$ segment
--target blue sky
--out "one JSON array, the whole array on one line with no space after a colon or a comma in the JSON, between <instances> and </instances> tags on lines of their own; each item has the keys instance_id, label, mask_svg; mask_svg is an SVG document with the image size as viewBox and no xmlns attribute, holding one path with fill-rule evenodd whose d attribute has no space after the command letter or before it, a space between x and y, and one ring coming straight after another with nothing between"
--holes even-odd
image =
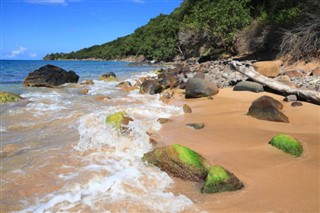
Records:
<instances>
[{"instance_id":1,"label":"blue sky","mask_svg":"<svg viewBox=\"0 0 320 213\"><path fill-rule=\"evenodd\" d=\"M82 0L0 0L1 12L0 10L1 22L1 27L0 31L1 39L0 59L40 59L48 53L57 52L70 52L94 45L101 44L132 33L137 28L147 23L151 18L155 17L161 13L168 14L181 4L182 0Z\"/></svg>"}]
</instances>

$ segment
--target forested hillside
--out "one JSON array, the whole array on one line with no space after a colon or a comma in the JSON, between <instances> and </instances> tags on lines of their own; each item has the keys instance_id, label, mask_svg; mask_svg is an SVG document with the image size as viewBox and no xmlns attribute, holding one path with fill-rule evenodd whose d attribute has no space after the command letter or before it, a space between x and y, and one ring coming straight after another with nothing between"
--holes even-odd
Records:
<instances>
[{"instance_id":1,"label":"forested hillside","mask_svg":"<svg viewBox=\"0 0 320 213\"><path fill-rule=\"evenodd\" d=\"M201 57L207 60L216 58L222 55L253 54L265 52L288 56L293 60L313 58L320 55L320 5L319 0L184 0L182 4L169 15L160 15L150 20L148 24L137 29L132 34L101 45L97 45L69 53L50 53L43 58L48 60L65 59L85 59L92 58L110 60L142 55L149 59L170 61L175 58L186 59L192 57Z\"/></svg>"}]
</instances>

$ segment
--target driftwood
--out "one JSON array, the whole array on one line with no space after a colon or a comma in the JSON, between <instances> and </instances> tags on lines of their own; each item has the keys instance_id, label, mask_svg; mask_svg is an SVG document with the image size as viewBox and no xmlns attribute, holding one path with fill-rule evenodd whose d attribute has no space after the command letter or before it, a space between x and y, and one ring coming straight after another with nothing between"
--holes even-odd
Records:
<instances>
[{"instance_id":1,"label":"driftwood","mask_svg":"<svg viewBox=\"0 0 320 213\"><path fill-rule=\"evenodd\" d=\"M264 76L258 73L251 65L247 66L246 66L241 63L237 61L232 61L231 64L237 71L245 75L256 82L257 82L274 90L279 92L284 95L289 95L293 94L297 96L299 100L302 100L310 102L315 104L320 105L320 93L316 91L308 90L303 89L293 88L287 85Z\"/></svg>"}]
</instances>

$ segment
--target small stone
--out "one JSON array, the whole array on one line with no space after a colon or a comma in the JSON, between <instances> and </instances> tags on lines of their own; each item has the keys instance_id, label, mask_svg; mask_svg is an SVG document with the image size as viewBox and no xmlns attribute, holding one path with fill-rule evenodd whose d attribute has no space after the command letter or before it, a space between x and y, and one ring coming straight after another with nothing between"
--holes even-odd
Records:
<instances>
[{"instance_id":1,"label":"small stone","mask_svg":"<svg viewBox=\"0 0 320 213\"><path fill-rule=\"evenodd\" d=\"M117 77L116 77L115 73L111 72L107 72L109 73L102 74L99 78L99 80L102 80L107 82L114 81L118 81Z\"/></svg>"},{"instance_id":2,"label":"small stone","mask_svg":"<svg viewBox=\"0 0 320 213\"><path fill-rule=\"evenodd\" d=\"M173 120L172 119L164 118L158 118L157 120L160 124L164 124L168 122L172 122Z\"/></svg>"},{"instance_id":3,"label":"small stone","mask_svg":"<svg viewBox=\"0 0 320 213\"><path fill-rule=\"evenodd\" d=\"M294 107L299 107L304 105L300 102L296 101L295 101L291 103L291 106Z\"/></svg>"},{"instance_id":4,"label":"small stone","mask_svg":"<svg viewBox=\"0 0 320 213\"><path fill-rule=\"evenodd\" d=\"M190 127L191 127L197 130L204 128L204 123L188 123L187 126Z\"/></svg>"},{"instance_id":5,"label":"small stone","mask_svg":"<svg viewBox=\"0 0 320 213\"><path fill-rule=\"evenodd\" d=\"M192 110L189 105L185 104L184 103L183 108L184 113L192 113Z\"/></svg>"},{"instance_id":6,"label":"small stone","mask_svg":"<svg viewBox=\"0 0 320 213\"><path fill-rule=\"evenodd\" d=\"M91 79L83 81L79 84L84 85L93 85L94 84L93 80L89 80Z\"/></svg>"},{"instance_id":7,"label":"small stone","mask_svg":"<svg viewBox=\"0 0 320 213\"><path fill-rule=\"evenodd\" d=\"M297 96L295 95L288 95L290 96L286 96L283 100L287 102L292 102L297 101Z\"/></svg>"},{"instance_id":8,"label":"small stone","mask_svg":"<svg viewBox=\"0 0 320 213\"><path fill-rule=\"evenodd\" d=\"M89 90L87 89L83 89L82 91L81 89L81 94L88 94Z\"/></svg>"}]
</instances>

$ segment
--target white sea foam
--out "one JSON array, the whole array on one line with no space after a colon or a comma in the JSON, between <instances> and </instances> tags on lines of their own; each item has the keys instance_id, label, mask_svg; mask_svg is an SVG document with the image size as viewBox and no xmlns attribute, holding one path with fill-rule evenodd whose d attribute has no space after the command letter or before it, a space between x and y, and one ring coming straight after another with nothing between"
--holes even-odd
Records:
<instances>
[{"instance_id":1,"label":"white sea foam","mask_svg":"<svg viewBox=\"0 0 320 213\"><path fill-rule=\"evenodd\" d=\"M0 132L6 132L7 130L7 128L2 126L0 126Z\"/></svg>"},{"instance_id":2,"label":"white sea foam","mask_svg":"<svg viewBox=\"0 0 320 213\"><path fill-rule=\"evenodd\" d=\"M78 130L80 136L79 141L74 147L75 155L85 163L78 167L70 168L69 173L60 173L57 177L67 183L60 189L37 200L36 203L21 211L22 212L73 212L77 211L106 212L121 212L134 211L157 212L179 212L191 208L193 204L191 200L183 195L176 195L167 191L174 182L166 173L155 167L148 165L141 161L142 155L152 149L147 132L160 130L161 126L156 120L160 117L168 117L182 113L181 107L167 105L159 100L159 95L141 95L136 91L132 91L126 96L112 98L113 104L101 106L93 112L80 116ZM128 126L129 130L127 134L122 134L104 121L107 116L118 111L124 111L133 119ZM100 94L106 95L115 93L115 82L111 83L100 81L95 81L94 85L90 86L89 94L93 95ZM65 105L60 105L60 109L55 107L54 103L49 106L41 106L53 111L64 110ZM60 102L62 95L53 93L51 99L55 104ZM40 107L37 111L46 111ZM117 101L122 102L117 105Z\"/></svg>"}]
</instances>

